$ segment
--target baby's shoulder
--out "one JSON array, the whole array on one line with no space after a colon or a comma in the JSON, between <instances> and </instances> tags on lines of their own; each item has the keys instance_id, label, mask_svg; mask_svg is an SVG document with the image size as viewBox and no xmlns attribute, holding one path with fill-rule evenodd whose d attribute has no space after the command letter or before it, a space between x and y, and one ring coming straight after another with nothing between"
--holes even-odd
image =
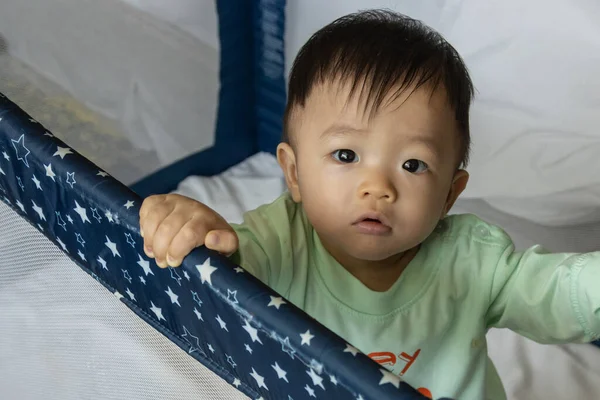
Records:
<instances>
[{"instance_id":1,"label":"baby's shoulder","mask_svg":"<svg viewBox=\"0 0 600 400\"><path fill-rule=\"evenodd\" d=\"M510 236L500 227L494 224L488 222L473 214L452 214L440 221L440 224L436 230L441 234L441 237L448 239L455 243L466 242L464 243L478 244L486 246L505 248L513 242Z\"/></svg>"}]
</instances>

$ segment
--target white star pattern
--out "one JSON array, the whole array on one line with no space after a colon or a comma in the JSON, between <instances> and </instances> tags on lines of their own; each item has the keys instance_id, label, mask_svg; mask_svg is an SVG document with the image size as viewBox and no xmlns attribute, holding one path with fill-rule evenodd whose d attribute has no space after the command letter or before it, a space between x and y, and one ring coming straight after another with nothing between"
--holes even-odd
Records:
<instances>
[{"instance_id":1,"label":"white star pattern","mask_svg":"<svg viewBox=\"0 0 600 400\"><path fill-rule=\"evenodd\" d=\"M75 236L76 234L76 239L79 244L81 244L81 246L85 246L85 241L81 235L82 234L76 233Z\"/></svg>"},{"instance_id":2,"label":"white star pattern","mask_svg":"<svg viewBox=\"0 0 600 400\"><path fill-rule=\"evenodd\" d=\"M210 352L211 351L213 353L215 353L215 349L213 348L211 344L208 344L207 346Z\"/></svg>"},{"instance_id":3,"label":"white star pattern","mask_svg":"<svg viewBox=\"0 0 600 400\"><path fill-rule=\"evenodd\" d=\"M57 218L56 221L59 226L65 231L67 231L66 224L66 223L63 219L60 213L61 212L56 211L55 213Z\"/></svg>"},{"instance_id":4,"label":"white star pattern","mask_svg":"<svg viewBox=\"0 0 600 400\"><path fill-rule=\"evenodd\" d=\"M239 267L234 268L235 272L238 273L242 273L244 272L243 268L242 268L238 266Z\"/></svg>"},{"instance_id":5,"label":"white star pattern","mask_svg":"<svg viewBox=\"0 0 600 400\"><path fill-rule=\"evenodd\" d=\"M124 278L125 279L131 284L132 282L132 278L127 270L122 269L121 271L122 271Z\"/></svg>"},{"instance_id":6,"label":"white star pattern","mask_svg":"<svg viewBox=\"0 0 600 400\"><path fill-rule=\"evenodd\" d=\"M270 296L270 301L268 305L268 307L274 307L279 310L281 305L286 304L287 304L286 301L284 301L282 297L278 297Z\"/></svg>"},{"instance_id":7,"label":"white star pattern","mask_svg":"<svg viewBox=\"0 0 600 400\"><path fill-rule=\"evenodd\" d=\"M85 208L81 207L77 201L75 201L76 208L74 210L80 217L82 221L82 223L91 223L87 215L87 211Z\"/></svg>"},{"instance_id":8,"label":"white star pattern","mask_svg":"<svg viewBox=\"0 0 600 400\"><path fill-rule=\"evenodd\" d=\"M287 372L280 367L277 362L271 366L274 368L277 374L278 378L283 380L289 383L288 379L287 378Z\"/></svg>"},{"instance_id":9,"label":"white star pattern","mask_svg":"<svg viewBox=\"0 0 600 400\"><path fill-rule=\"evenodd\" d=\"M236 377L232 383L232 385L236 387L237 389L241 385L241 381L237 378Z\"/></svg>"},{"instance_id":10,"label":"white star pattern","mask_svg":"<svg viewBox=\"0 0 600 400\"><path fill-rule=\"evenodd\" d=\"M169 286L167 291L165 291L170 298L172 304L177 304L180 308L181 306L178 299L179 296L174 293Z\"/></svg>"},{"instance_id":11,"label":"white star pattern","mask_svg":"<svg viewBox=\"0 0 600 400\"><path fill-rule=\"evenodd\" d=\"M310 369L306 371L312 381L314 386L318 386L324 390L325 390L325 388L322 382L323 382L323 380L318 374L317 375L313 369Z\"/></svg>"},{"instance_id":12,"label":"white star pattern","mask_svg":"<svg viewBox=\"0 0 600 400\"><path fill-rule=\"evenodd\" d=\"M43 190L41 186L41 182L39 181L35 175L33 175L32 180L34 183L37 189L43 191Z\"/></svg>"},{"instance_id":13,"label":"white star pattern","mask_svg":"<svg viewBox=\"0 0 600 400\"><path fill-rule=\"evenodd\" d=\"M239 303L237 299L237 289L236 291L232 291L229 289L227 289L228 294L227 295L227 300L231 302L233 304L237 304Z\"/></svg>"},{"instance_id":14,"label":"white star pattern","mask_svg":"<svg viewBox=\"0 0 600 400\"><path fill-rule=\"evenodd\" d=\"M194 307L194 312L196 316L198 319L199 320L204 321L202 317L202 314L195 308Z\"/></svg>"},{"instance_id":15,"label":"white star pattern","mask_svg":"<svg viewBox=\"0 0 600 400\"><path fill-rule=\"evenodd\" d=\"M196 267L200 273L201 281L203 284L207 282L211 285L212 285L211 276L216 270L218 268L211 266L210 262L210 258L207 258L203 264L201 265L196 265Z\"/></svg>"},{"instance_id":16,"label":"white star pattern","mask_svg":"<svg viewBox=\"0 0 600 400\"><path fill-rule=\"evenodd\" d=\"M106 177L109 175L107 173L103 171L99 171L97 174L97 176Z\"/></svg>"},{"instance_id":17,"label":"white star pattern","mask_svg":"<svg viewBox=\"0 0 600 400\"><path fill-rule=\"evenodd\" d=\"M65 244L61 239L57 237L56 239L60 246L64 251L68 253L68 250Z\"/></svg>"},{"instance_id":18,"label":"white star pattern","mask_svg":"<svg viewBox=\"0 0 600 400\"><path fill-rule=\"evenodd\" d=\"M380 369L380 371L383 375L378 385L391 384L395 387L399 388L401 380L402 379L398 376L389 371L384 369Z\"/></svg>"},{"instance_id":19,"label":"white star pattern","mask_svg":"<svg viewBox=\"0 0 600 400\"><path fill-rule=\"evenodd\" d=\"M48 165L44 165L46 173L46 176L49 177L55 182L55 176L56 176L52 169L52 165L49 163Z\"/></svg>"},{"instance_id":20,"label":"white star pattern","mask_svg":"<svg viewBox=\"0 0 600 400\"><path fill-rule=\"evenodd\" d=\"M222 329L228 332L228 330L225 322L221 319L220 315L216 315L218 316L215 318L219 324L221 328Z\"/></svg>"},{"instance_id":21,"label":"white star pattern","mask_svg":"<svg viewBox=\"0 0 600 400\"><path fill-rule=\"evenodd\" d=\"M87 260L85 258L85 256L79 249L78 251L78 255L83 261Z\"/></svg>"},{"instance_id":22,"label":"white star pattern","mask_svg":"<svg viewBox=\"0 0 600 400\"><path fill-rule=\"evenodd\" d=\"M52 155L55 156L59 156L62 160L68 154L73 154L70 148L66 148L58 146L57 147L57 151Z\"/></svg>"},{"instance_id":23,"label":"white star pattern","mask_svg":"<svg viewBox=\"0 0 600 400\"><path fill-rule=\"evenodd\" d=\"M250 374L252 377L257 383L260 389L264 387L267 391L268 389L268 388L265 383L264 377L263 377L256 372L254 368L252 368L252 373Z\"/></svg>"},{"instance_id":24,"label":"white star pattern","mask_svg":"<svg viewBox=\"0 0 600 400\"><path fill-rule=\"evenodd\" d=\"M161 320L165 320L165 319L162 313L162 309L155 306L153 302L151 302L151 306L150 310L155 314L159 321Z\"/></svg>"},{"instance_id":25,"label":"white star pattern","mask_svg":"<svg viewBox=\"0 0 600 400\"><path fill-rule=\"evenodd\" d=\"M27 213L26 212L24 205L18 200L16 202L17 207L19 207L23 213Z\"/></svg>"},{"instance_id":26,"label":"white star pattern","mask_svg":"<svg viewBox=\"0 0 600 400\"><path fill-rule=\"evenodd\" d=\"M336 377L332 375L329 375L330 381L333 385L337 386L338 382Z\"/></svg>"},{"instance_id":27,"label":"white star pattern","mask_svg":"<svg viewBox=\"0 0 600 400\"><path fill-rule=\"evenodd\" d=\"M10 161L10 158L8 154L4 151L3 150L3 154L2 152L4 158L8 161Z\"/></svg>"},{"instance_id":28,"label":"white star pattern","mask_svg":"<svg viewBox=\"0 0 600 400\"><path fill-rule=\"evenodd\" d=\"M248 320L246 320L243 329L247 331L249 334L251 338L252 342L257 342L261 344L263 344L258 336L258 330L251 326Z\"/></svg>"},{"instance_id":29,"label":"white star pattern","mask_svg":"<svg viewBox=\"0 0 600 400\"><path fill-rule=\"evenodd\" d=\"M344 351L345 352L351 353L354 357L355 356L359 353L359 350L352 346L348 344L346 344L346 347Z\"/></svg>"},{"instance_id":30,"label":"white star pattern","mask_svg":"<svg viewBox=\"0 0 600 400\"><path fill-rule=\"evenodd\" d=\"M293 359L294 359L294 355L296 351L292 348L289 339L289 337L286 337L282 342L282 351L286 353Z\"/></svg>"},{"instance_id":31,"label":"white star pattern","mask_svg":"<svg viewBox=\"0 0 600 400\"><path fill-rule=\"evenodd\" d=\"M135 296L131 291L131 289L130 291L128 287L127 290L124 292L128 294L126 295L130 297L129 298L133 301L135 301Z\"/></svg>"},{"instance_id":32,"label":"white star pattern","mask_svg":"<svg viewBox=\"0 0 600 400\"><path fill-rule=\"evenodd\" d=\"M97 260L100 264L104 270L108 270L106 261L102 258L103 257L98 256Z\"/></svg>"},{"instance_id":33,"label":"white star pattern","mask_svg":"<svg viewBox=\"0 0 600 400\"><path fill-rule=\"evenodd\" d=\"M24 142L24 134L22 134L19 138L18 140L11 139L14 148L17 155L17 160L22 161L29 169L29 164L27 158L27 157L30 153L29 149L26 148Z\"/></svg>"},{"instance_id":34,"label":"white star pattern","mask_svg":"<svg viewBox=\"0 0 600 400\"><path fill-rule=\"evenodd\" d=\"M16 177L17 181L19 186L22 191L25 191L25 187L20 177Z\"/></svg>"},{"instance_id":35,"label":"white star pattern","mask_svg":"<svg viewBox=\"0 0 600 400\"><path fill-rule=\"evenodd\" d=\"M37 204L32 200L33 207L32 207L33 209L38 215L41 220L46 221L46 218L41 207L37 206Z\"/></svg>"},{"instance_id":36,"label":"white star pattern","mask_svg":"<svg viewBox=\"0 0 600 400\"><path fill-rule=\"evenodd\" d=\"M95 219L100 223L102 222L102 219L99 213L98 212L97 208L91 208L92 213L92 217Z\"/></svg>"},{"instance_id":37,"label":"white star pattern","mask_svg":"<svg viewBox=\"0 0 600 400\"><path fill-rule=\"evenodd\" d=\"M253 353L253 351L251 347L247 344L244 345L247 352L251 354Z\"/></svg>"},{"instance_id":38,"label":"white star pattern","mask_svg":"<svg viewBox=\"0 0 600 400\"><path fill-rule=\"evenodd\" d=\"M197 303L199 307L201 307L203 302L202 302L197 293L198 292L191 291L191 292L193 296L193 301Z\"/></svg>"},{"instance_id":39,"label":"white star pattern","mask_svg":"<svg viewBox=\"0 0 600 400\"><path fill-rule=\"evenodd\" d=\"M149 274L154 275L150 267L150 263L144 259L142 257L139 253L138 255L139 259L137 263L143 270L145 274L145 276L148 276Z\"/></svg>"},{"instance_id":40,"label":"white star pattern","mask_svg":"<svg viewBox=\"0 0 600 400\"><path fill-rule=\"evenodd\" d=\"M183 285L181 283L182 278L181 278L173 267L169 267L171 278L176 281L179 286Z\"/></svg>"},{"instance_id":41,"label":"white star pattern","mask_svg":"<svg viewBox=\"0 0 600 400\"><path fill-rule=\"evenodd\" d=\"M109 222L113 223L114 222L113 215L110 211L107 211L105 214L105 216Z\"/></svg>"},{"instance_id":42,"label":"white star pattern","mask_svg":"<svg viewBox=\"0 0 600 400\"><path fill-rule=\"evenodd\" d=\"M74 189L74 184L76 183L75 178L75 173L73 172L69 173L68 171L67 174L66 183L70 185L72 189L73 187Z\"/></svg>"},{"instance_id":43,"label":"white star pattern","mask_svg":"<svg viewBox=\"0 0 600 400\"><path fill-rule=\"evenodd\" d=\"M136 244L131 234L129 233L125 233L126 240L128 244L130 244L132 248L135 248L135 244Z\"/></svg>"},{"instance_id":44,"label":"white star pattern","mask_svg":"<svg viewBox=\"0 0 600 400\"><path fill-rule=\"evenodd\" d=\"M234 361L232 357L231 356L226 354L226 358L228 363L233 367L231 368L235 368L237 365Z\"/></svg>"},{"instance_id":45,"label":"white star pattern","mask_svg":"<svg viewBox=\"0 0 600 400\"><path fill-rule=\"evenodd\" d=\"M318 362L314 359L311 359L310 367L315 370L316 373L320 375L323 371L323 365Z\"/></svg>"},{"instance_id":46,"label":"white star pattern","mask_svg":"<svg viewBox=\"0 0 600 400\"><path fill-rule=\"evenodd\" d=\"M195 351L197 351L203 354L203 352L201 349L199 338L191 334L188 329L184 326L183 325L184 333L184 334L180 336L188 343L190 347L188 351L189 355Z\"/></svg>"},{"instance_id":47,"label":"white star pattern","mask_svg":"<svg viewBox=\"0 0 600 400\"><path fill-rule=\"evenodd\" d=\"M124 207L128 209L128 210L132 207L134 206L134 202L130 200L128 201L124 204Z\"/></svg>"},{"instance_id":48,"label":"white star pattern","mask_svg":"<svg viewBox=\"0 0 600 400\"><path fill-rule=\"evenodd\" d=\"M306 333L300 334L301 339L301 345L309 345L310 347L310 342L314 337L315 336L310 333L310 329L305 332Z\"/></svg>"},{"instance_id":49,"label":"white star pattern","mask_svg":"<svg viewBox=\"0 0 600 400\"><path fill-rule=\"evenodd\" d=\"M2 168L0 166L0 174L7 176L6 175L6 174Z\"/></svg>"},{"instance_id":50,"label":"white star pattern","mask_svg":"<svg viewBox=\"0 0 600 400\"><path fill-rule=\"evenodd\" d=\"M117 257L115 256L121 257L120 253L118 251L116 244L111 241L108 237L107 235L106 237L105 235L106 239L105 245L111 250L113 257Z\"/></svg>"},{"instance_id":51,"label":"white star pattern","mask_svg":"<svg viewBox=\"0 0 600 400\"><path fill-rule=\"evenodd\" d=\"M305 389L308 393L310 398L311 397L315 397L316 398L314 390L307 385L306 384Z\"/></svg>"}]
</instances>

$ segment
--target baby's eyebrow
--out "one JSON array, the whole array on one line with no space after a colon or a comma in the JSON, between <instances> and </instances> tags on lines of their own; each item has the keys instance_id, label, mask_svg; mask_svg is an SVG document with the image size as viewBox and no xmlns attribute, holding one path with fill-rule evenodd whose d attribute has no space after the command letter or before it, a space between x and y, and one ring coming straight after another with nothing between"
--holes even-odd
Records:
<instances>
[{"instance_id":1,"label":"baby's eyebrow","mask_svg":"<svg viewBox=\"0 0 600 400\"><path fill-rule=\"evenodd\" d=\"M324 131L321 133L320 138L323 139L330 136L346 136L353 133L368 133L367 129L357 127L350 124L344 123L334 123Z\"/></svg>"}]
</instances>

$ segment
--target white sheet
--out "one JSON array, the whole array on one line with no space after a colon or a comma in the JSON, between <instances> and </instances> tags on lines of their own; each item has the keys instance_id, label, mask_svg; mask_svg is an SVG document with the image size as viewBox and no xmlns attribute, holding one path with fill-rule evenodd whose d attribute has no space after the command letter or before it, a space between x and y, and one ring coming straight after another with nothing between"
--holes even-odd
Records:
<instances>
[{"instance_id":1,"label":"white sheet","mask_svg":"<svg viewBox=\"0 0 600 400\"><path fill-rule=\"evenodd\" d=\"M600 349L590 345L574 345L552 346L538 344L507 330L491 330L488 335L489 353L497 368L506 388L510 400L537 400L600 399ZM253 156L219 176L213 177L190 177L180 184L177 192L197 199L213 208L231 222L241 222L243 212L273 200L285 190L283 176L274 157L265 153ZM559 228L548 228L499 212L480 200L459 201L453 212L469 212L474 213L491 222L499 224L511 234L519 249L538 243L557 251L588 251L597 246L597 239L600 226Z\"/></svg>"}]
</instances>

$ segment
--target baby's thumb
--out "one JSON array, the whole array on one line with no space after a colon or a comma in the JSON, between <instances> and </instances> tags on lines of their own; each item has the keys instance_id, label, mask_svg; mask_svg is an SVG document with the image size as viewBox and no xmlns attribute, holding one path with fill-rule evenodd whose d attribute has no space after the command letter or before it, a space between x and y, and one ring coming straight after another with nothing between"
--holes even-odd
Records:
<instances>
[{"instance_id":1,"label":"baby's thumb","mask_svg":"<svg viewBox=\"0 0 600 400\"><path fill-rule=\"evenodd\" d=\"M210 249L218 252L227 256L229 256L236 252L238 248L238 239L237 235L233 230L223 229L219 229L217 230L213 230L208 232L205 238L205 246Z\"/></svg>"}]
</instances>

